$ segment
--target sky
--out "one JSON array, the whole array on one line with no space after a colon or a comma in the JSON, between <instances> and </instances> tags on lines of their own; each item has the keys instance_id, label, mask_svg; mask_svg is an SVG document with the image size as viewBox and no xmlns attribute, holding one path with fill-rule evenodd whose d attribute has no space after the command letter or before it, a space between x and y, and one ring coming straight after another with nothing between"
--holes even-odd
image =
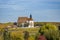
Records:
<instances>
[{"instance_id":1,"label":"sky","mask_svg":"<svg viewBox=\"0 0 60 40\"><path fill-rule=\"evenodd\" d=\"M32 14L32 18L33 16L34 21L39 22L60 22L60 0L0 0L0 23L9 22L17 22L18 18L19 17L23 17L21 16L25 17L29 17L30 14Z\"/></svg>"}]
</instances>

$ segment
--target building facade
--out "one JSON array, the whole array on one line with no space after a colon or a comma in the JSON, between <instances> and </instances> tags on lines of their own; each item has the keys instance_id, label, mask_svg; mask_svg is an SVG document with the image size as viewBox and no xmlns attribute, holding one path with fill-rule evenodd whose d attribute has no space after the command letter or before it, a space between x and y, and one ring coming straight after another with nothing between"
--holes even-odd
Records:
<instances>
[{"instance_id":1,"label":"building facade","mask_svg":"<svg viewBox=\"0 0 60 40\"><path fill-rule=\"evenodd\" d=\"M27 17L19 17L17 23L19 27L28 27L31 28L29 27L34 27L34 22L32 18L32 16L31 14L29 18Z\"/></svg>"}]
</instances>

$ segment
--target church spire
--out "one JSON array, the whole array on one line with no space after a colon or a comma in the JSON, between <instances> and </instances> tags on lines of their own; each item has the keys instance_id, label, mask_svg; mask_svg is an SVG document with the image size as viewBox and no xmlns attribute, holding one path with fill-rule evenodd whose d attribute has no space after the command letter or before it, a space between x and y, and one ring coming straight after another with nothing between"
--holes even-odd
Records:
<instances>
[{"instance_id":1,"label":"church spire","mask_svg":"<svg viewBox=\"0 0 60 40\"><path fill-rule=\"evenodd\" d=\"M30 19L32 19L32 15L30 13Z\"/></svg>"}]
</instances>

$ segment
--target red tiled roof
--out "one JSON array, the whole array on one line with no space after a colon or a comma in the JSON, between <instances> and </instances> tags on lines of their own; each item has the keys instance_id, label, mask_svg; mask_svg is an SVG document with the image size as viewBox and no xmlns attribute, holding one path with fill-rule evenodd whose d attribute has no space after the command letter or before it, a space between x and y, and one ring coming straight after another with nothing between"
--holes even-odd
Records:
<instances>
[{"instance_id":1,"label":"red tiled roof","mask_svg":"<svg viewBox=\"0 0 60 40\"><path fill-rule=\"evenodd\" d=\"M23 23L27 21L34 20L27 17L18 17L18 23Z\"/></svg>"}]
</instances>

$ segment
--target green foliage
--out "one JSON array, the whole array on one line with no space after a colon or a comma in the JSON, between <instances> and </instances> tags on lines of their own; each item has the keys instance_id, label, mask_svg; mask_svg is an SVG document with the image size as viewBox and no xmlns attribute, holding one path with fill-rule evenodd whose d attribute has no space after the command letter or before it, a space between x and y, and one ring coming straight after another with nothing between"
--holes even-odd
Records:
<instances>
[{"instance_id":1,"label":"green foliage","mask_svg":"<svg viewBox=\"0 0 60 40\"><path fill-rule=\"evenodd\" d=\"M60 34L58 29L55 25L49 24L45 24L47 25L44 25L40 28L39 33L45 32L44 33L45 37L46 35L47 40L59 40L60 36L59 38L59 34Z\"/></svg>"},{"instance_id":2,"label":"green foliage","mask_svg":"<svg viewBox=\"0 0 60 40\"><path fill-rule=\"evenodd\" d=\"M39 27L41 28L18 28L20 27L13 29L15 28L11 28L7 29L10 30L6 32L5 30L1 28L0 31L2 31L4 35L3 36L2 38L1 34L0 36L0 40L4 40L3 39L4 36L6 38L4 39L11 40L9 39L14 40L24 40L24 35L23 31L28 31L29 33L29 40L37 40L37 39L41 32L44 32L44 34L48 40L60 40L60 33L57 27L56 26L56 25L51 24L47 23L49 24L40 23L38 24L43 25ZM10 25L13 23L9 24L11 23L6 23L8 24L4 24L5 26ZM39 30L39 34L38 32ZM10 31L10 32L9 33L9 31Z\"/></svg>"},{"instance_id":3,"label":"green foliage","mask_svg":"<svg viewBox=\"0 0 60 40\"><path fill-rule=\"evenodd\" d=\"M40 33L36 33L35 38L35 40L38 40L38 36L39 38Z\"/></svg>"},{"instance_id":4,"label":"green foliage","mask_svg":"<svg viewBox=\"0 0 60 40\"><path fill-rule=\"evenodd\" d=\"M39 32L49 32L50 29L50 31L54 30L54 31L58 30L58 27L54 25L50 24L45 24L47 25L43 25L42 28L41 26Z\"/></svg>"},{"instance_id":5,"label":"green foliage","mask_svg":"<svg viewBox=\"0 0 60 40\"><path fill-rule=\"evenodd\" d=\"M11 39L12 40L23 40L21 38L16 35L17 36L11 36L10 40Z\"/></svg>"},{"instance_id":6,"label":"green foliage","mask_svg":"<svg viewBox=\"0 0 60 40\"><path fill-rule=\"evenodd\" d=\"M60 34L59 31L48 31L50 32L45 32L45 34L44 34L48 40L59 40L60 36L58 35Z\"/></svg>"},{"instance_id":7,"label":"green foliage","mask_svg":"<svg viewBox=\"0 0 60 40\"><path fill-rule=\"evenodd\" d=\"M8 29L4 29L3 34L3 39L6 40L10 40L10 31L9 33Z\"/></svg>"},{"instance_id":8,"label":"green foliage","mask_svg":"<svg viewBox=\"0 0 60 40\"><path fill-rule=\"evenodd\" d=\"M8 28L7 32L6 29L0 29L0 31L2 31L2 36L1 34L0 36L0 40L24 40L24 33L22 32L27 31L29 32L29 38L27 39L32 40L36 39L35 38L35 34L38 32L39 28L18 28L20 27L13 29L15 28ZM24 29L24 30L23 31L23 29ZM28 35L27 34L27 36L28 36ZM0 33L1 33L1 32L0 32Z\"/></svg>"}]
</instances>

